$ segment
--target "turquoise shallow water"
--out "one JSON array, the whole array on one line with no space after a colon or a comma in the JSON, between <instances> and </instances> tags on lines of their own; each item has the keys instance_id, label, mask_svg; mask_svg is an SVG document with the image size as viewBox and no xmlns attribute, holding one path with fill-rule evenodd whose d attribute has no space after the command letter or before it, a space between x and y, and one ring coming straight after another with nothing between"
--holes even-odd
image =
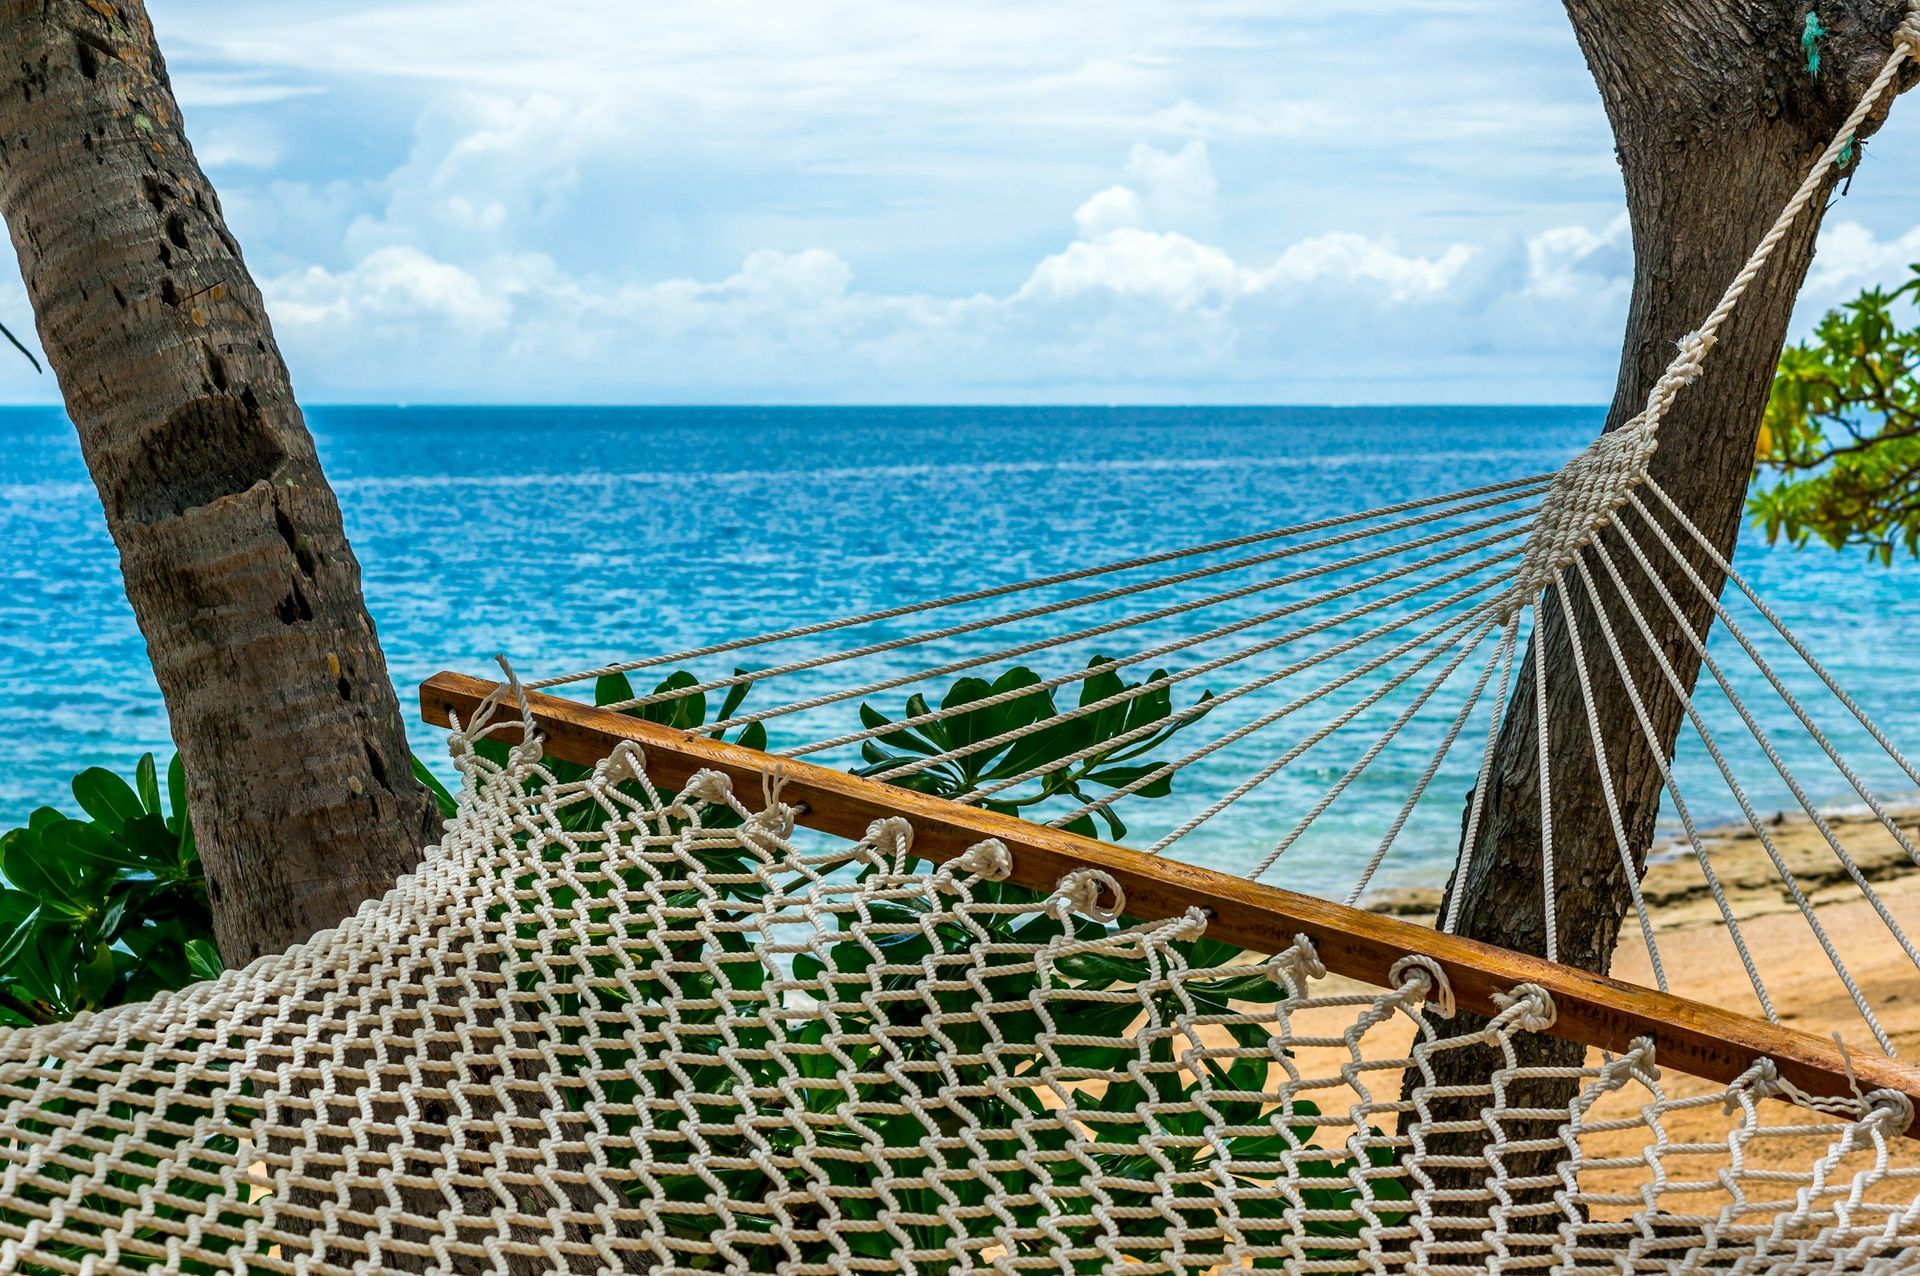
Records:
<instances>
[{"instance_id":1,"label":"turquoise shallow water","mask_svg":"<svg viewBox=\"0 0 1920 1276\"><path fill-rule=\"evenodd\" d=\"M502 651L530 676L804 622L1538 472L1563 460L1599 427L1598 409L1318 408L1168 409L511 409L316 408L310 418L366 573L367 593L405 702L419 679L443 666L482 670ZM0 822L18 822L38 803L65 798L65 779L84 765L128 766L142 750L167 748L166 725L91 485L64 417L51 409L0 409ZM1749 535L1738 562L1897 740L1920 747L1919 567L1869 568L1861 557L1771 548ZM1330 889L1353 853L1375 843L1445 725L1444 697L1288 855L1288 884ZM1344 767L1344 758L1289 768L1247 807L1181 844L1187 857L1232 868L1248 865ZM1451 858L1463 782L1448 773L1416 816L1382 882L1435 881ZM1847 802L1853 795L1763 694L1749 666L1731 666L1818 802ZM1719 700L1706 706L1763 811L1789 806L1791 795ZM1726 820L1738 809L1694 741L1679 762L1684 791L1703 820ZM1822 701L1818 710L1882 791L1905 795L1905 779ZM1194 796L1218 792L1258 763L1259 749L1223 758L1193 778ZM437 755L436 732L418 727L416 747ZM1795 675L1812 706L1818 685Z\"/></svg>"}]
</instances>

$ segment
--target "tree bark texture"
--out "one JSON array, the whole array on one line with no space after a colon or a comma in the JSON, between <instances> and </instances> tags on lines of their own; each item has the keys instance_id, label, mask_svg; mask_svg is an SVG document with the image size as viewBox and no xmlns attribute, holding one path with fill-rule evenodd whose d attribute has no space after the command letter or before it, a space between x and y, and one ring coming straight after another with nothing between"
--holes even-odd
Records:
<instances>
[{"instance_id":1,"label":"tree bark texture","mask_svg":"<svg viewBox=\"0 0 1920 1276\"><path fill-rule=\"evenodd\" d=\"M361 591L361 576L256 290L210 184L193 157L149 19L138 0L0 0L0 199L44 345L99 492L190 783L190 806L224 957L235 964L282 949L339 920L410 868L438 830L434 803L413 778L399 708Z\"/></svg>"},{"instance_id":2,"label":"tree bark texture","mask_svg":"<svg viewBox=\"0 0 1920 1276\"><path fill-rule=\"evenodd\" d=\"M1801 43L1806 4L1756 0L1567 0L1567 9L1613 126L1632 226L1635 272L1622 362L1607 430L1636 416L1683 336L1701 323L1884 62L1905 6L1895 0L1823 0L1819 15L1828 29L1819 78L1809 75ZM1629 884L1607 812L1575 667L1568 620L1579 632L1636 876L1643 870L1661 800L1662 778L1653 753L1671 758L1685 715L1596 556L1586 556L1658 738L1650 743L1634 715L1577 572L1563 577L1571 618L1549 597L1507 703L1469 870L1449 883L1448 900L1460 893L1459 933L1527 952L1546 954L1534 662L1545 660L1559 960L1600 973L1608 969L1630 901ZM1661 429L1651 474L1720 552L1730 555L1738 533L1762 415L1799 286L1811 261L1822 208L1817 201L1786 240L1725 328L1699 380L1683 391ZM1696 651L1615 531L1601 537L1682 682L1691 689L1700 669ZM1712 610L1630 509L1622 520L1669 583L1693 632L1705 634ZM1492 1058L1480 1050L1451 1051L1437 1078L1442 1084L1484 1083ZM1566 1109L1572 1085L1528 1082L1512 1089L1510 1103ZM1577 1065L1584 1048L1540 1036L1521 1063ZM1724 581L1683 530L1662 512L1661 523L1716 592ZM1550 1174L1556 1155L1552 1150L1507 1157L1511 1174ZM1447 1136L1442 1152L1479 1156L1485 1134ZM1431 1021L1442 1036L1472 1030L1481 1021L1463 1014L1458 1022ZM1446 1187L1478 1182L1484 1170L1448 1171ZM1507 1121L1510 1137L1540 1136L1548 1128ZM1476 1119L1480 1101L1469 1101L1444 1115Z\"/></svg>"}]
</instances>

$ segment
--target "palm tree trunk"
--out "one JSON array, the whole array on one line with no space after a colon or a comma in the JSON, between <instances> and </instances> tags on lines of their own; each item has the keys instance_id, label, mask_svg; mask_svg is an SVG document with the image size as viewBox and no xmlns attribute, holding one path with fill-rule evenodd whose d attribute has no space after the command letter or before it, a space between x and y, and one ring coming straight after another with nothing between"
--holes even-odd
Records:
<instances>
[{"instance_id":1,"label":"palm tree trunk","mask_svg":"<svg viewBox=\"0 0 1920 1276\"><path fill-rule=\"evenodd\" d=\"M211 186L193 157L149 19L138 0L0 0L0 207L17 252L41 337L98 490L189 778L191 814L207 872L220 950L231 964L279 950L340 919L412 866L438 826L433 802L413 778L399 708L361 591L360 573L255 288Z\"/></svg>"},{"instance_id":2,"label":"palm tree trunk","mask_svg":"<svg viewBox=\"0 0 1920 1276\"><path fill-rule=\"evenodd\" d=\"M1567 0L1567 9L1613 125L1633 232L1636 269L1622 363L1607 428L1615 429L1639 412L1681 337L1701 323L1883 62L1905 7L1899 0L1823 0L1819 13L1828 29L1819 78L1809 75L1801 45L1805 3L1776 0ZM1634 672L1658 740L1650 744L1605 653L1605 639L1577 575L1568 574L1571 618L1550 601L1519 673L1501 730L1470 869L1447 888L1460 896L1459 933L1537 955L1546 953L1534 665L1546 661L1559 959L1592 971L1607 971L1631 897L1608 815L1575 670L1568 620L1579 628L1635 873L1643 871L1663 788L1652 750L1671 759L1684 709L1644 649ZM1762 414L1798 290L1813 256L1819 208L1804 217L1726 327L1700 380L1686 389L1665 420L1651 473L1710 541L1728 555L1737 537ZM1654 622L1668 660L1689 689L1699 672L1699 657L1613 533L1602 538L1628 580L1641 580L1633 603ZM1437 1078L1442 1085L1484 1081L1491 1059L1478 1049L1449 1052ZM1548 1081L1514 1087L1511 1104L1566 1109L1572 1083ZM1582 1047L1543 1037L1529 1041L1527 1063L1564 1067L1582 1060ZM1712 607L1695 590L1676 594L1695 633L1705 633ZM1555 1161L1551 1151L1509 1158L1510 1174L1539 1174ZM1442 1036L1472 1032L1485 1021L1466 1015L1432 1024ZM1626 605L1609 593L1607 612L1617 632L1635 633ZM1450 1136L1441 1152L1479 1156L1479 1136ZM1716 592L1724 582L1704 552L1692 564ZM1484 1170L1448 1171L1451 1187L1479 1181ZM1445 1115L1475 1119L1480 1105L1474 1100ZM1540 1134L1508 1122L1512 1138Z\"/></svg>"}]
</instances>

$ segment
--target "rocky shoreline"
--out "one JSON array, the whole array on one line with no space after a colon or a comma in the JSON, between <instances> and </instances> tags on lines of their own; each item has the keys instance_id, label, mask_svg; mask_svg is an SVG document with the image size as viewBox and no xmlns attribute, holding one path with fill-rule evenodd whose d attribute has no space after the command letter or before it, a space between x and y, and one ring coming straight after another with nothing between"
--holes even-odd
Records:
<instances>
[{"instance_id":1,"label":"rocky shoreline","mask_svg":"<svg viewBox=\"0 0 1920 1276\"><path fill-rule=\"evenodd\" d=\"M1746 824L1722 826L1702 831L1700 845L1737 919L1797 906L1759 833ZM1766 838L1808 898L1816 905L1833 896L1860 896L1858 886L1821 829L1804 813L1776 812L1762 821ZM1689 842L1669 842L1653 847L1641 893L1659 929L1720 921L1706 877ZM1870 883L1902 885L1920 870L1878 818L1865 810L1850 808L1821 814L1827 829L1847 852L1861 878ZM1433 922L1443 893L1437 887L1402 887L1377 891L1360 901L1366 910L1428 924ZM1913 845L1920 846L1920 809L1906 802L1888 808L1895 824Z\"/></svg>"}]
</instances>

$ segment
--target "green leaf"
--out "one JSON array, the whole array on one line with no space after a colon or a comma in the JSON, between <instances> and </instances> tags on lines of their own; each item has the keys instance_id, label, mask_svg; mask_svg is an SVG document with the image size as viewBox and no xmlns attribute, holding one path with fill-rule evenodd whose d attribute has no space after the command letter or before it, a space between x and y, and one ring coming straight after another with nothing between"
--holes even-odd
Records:
<instances>
[{"instance_id":1,"label":"green leaf","mask_svg":"<svg viewBox=\"0 0 1920 1276\"><path fill-rule=\"evenodd\" d=\"M225 966L214 944L207 938L195 938L187 942L184 947L188 970L193 980L200 981L215 979L224 972Z\"/></svg>"},{"instance_id":2,"label":"green leaf","mask_svg":"<svg viewBox=\"0 0 1920 1276\"><path fill-rule=\"evenodd\" d=\"M61 1018L69 1018L77 1008L71 1005L68 981L78 968L74 958L74 939L71 928L50 923L44 916L35 931L34 940L20 949L13 965L14 977L33 999L44 1002L55 1008Z\"/></svg>"},{"instance_id":3,"label":"green leaf","mask_svg":"<svg viewBox=\"0 0 1920 1276\"><path fill-rule=\"evenodd\" d=\"M0 889L0 978L5 978L18 959L21 952L32 939L39 924L40 917L36 899L23 891Z\"/></svg>"},{"instance_id":4,"label":"green leaf","mask_svg":"<svg viewBox=\"0 0 1920 1276\"><path fill-rule=\"evenodd\" d=\"M172 819L176 827L182 829L186 828L189 818L187 803L187 787L182 760L177 752L169 762L167 784Z\"/></svg>"},{"instance_id":5,"label":"green leaf","mask_svg":"<svg viewBox=\"0 0 1920 1276\"><path fill-rule=\"evenodd\" d=\"M454 796L417 755L410 755L413 775L433 797L443 819L452 819L457 809L457 802Z\"/></svg>"},{"instance_id":6,"label":"green leaf","mask_svg":"<svg viewBox=\"0 0 1920 1276\"><path fill-rule=\"evenodd\" d=\"M715 721L725 721L732 718L745 700L752 688L752 681L740 681L730 686ZM746 678L750 671L736 666L734 673L735 678Z\"/></svg>"},{"instance_id":7,"label":"green leaf","mask_svg":"<svg viewBox=\"0 0 1920 1276\"><path fill-rule=\"evenodd\" d=\"M98 944L92 948L75 973L73 984L73 997L79 1002L75 1009L90 1009L99 1008L107 1004L115 982L116 965L112 948L106 944Z\"/></svg>"},{"instance_id":8,"label":"green leaf","mask_svg":"<svg viewBox=\"0 0 1920 1276\"><path fill-rule=\"evenodd\" d=\"M1116 789L1124 787L1160 769L1163 764L1141 764L1139 765L1112 767L1090 773L1084 777L1084 782ZM1134 791L1129 797L1162 797L1171 792L1172 775L1170 771L1153 782Z\"/></svg>"},{"instance_id":9,"label":"green leaf","mask_svg":"<svg viewBox=\"0 0 1920 1276\"><path fill-rule=\"evenodd\" d=\"M614 673L600 676L596 681L594 692L594 702L597 707L629 701L637 698L629 679L625 673Z\"/></svg>"},{"instance_id":10,"label":"green leaf","mask_svg":"<svg viewBox=\"0 0 1920 1276\"><path fill-rule=\"evenodd\" d=\"M115 861L125 867L141 868L161 876L175 872L179 867L177 838L159 814L145 813L125 824L115 853L121 857Z\"/></svg>"},{"instance_id":11,"label":"green leaf","mask_svg":"<svg viewBox=\"0 0 1920 1276\"><path fill-rule=\"evenodd\" d=\"M163 815L154 755L146 752L139 760L136 767L136 786L141 803L148 814Z\"/></svg>"},{"instance_id":12,"label":"green leaf","mask_svg":"<svg viewBox=\"0 0 1920 1276\"><path fill-rule=\"evenodd\" d=\"M706 698L704 693L682 694L628 711L649 721L684 730L703 725L706 720ZM699 679L688 671L680 670L673 673L656 685L652 695L666 695L685 692L687 688L699 685Z\"/></svg>"},{"instance_id":13,"label":"green leaf","mask_svg":"<svg viewBox=\"0 0 1920 1276\"><path fill-rule=\"evenodd\" d=\"M876 736L879 743L891 748L904 749L923 755L932 755L944 751L912 729L901 729ZM868 704L863 703L858 711L863 728L872 732L890 726L893 721ZM915 716L914 702L919 699L920 709L916 712L926 712L925 702L914 696L907 704L907 717Z\"/></svg>"},{"instance_id":14,"label":"green leaf","mask_svg":"<svg viewBox=\"0 0 1920 1276\"><path fill-rule=\"evenodd\" d=\"M146 809L133 789L120 777L102 767L91 767L77 775L72 782L72 791L82 810L94 820L116 830L128 820L142 814Z\"/></svg>"},{"instance_id":15,"label":"green leaf","mask_svg":"<svg viewBox=\"0 0 1920 1276\"><path fill-rule=\"evenodd\" d=\"M107 840L78 821L67 820L27 837L17 838L8 843L5 862L8 880L15 886L33 896L44 906L51 906L65 912L83 911L87 901L80 887L77 846L82 843L98 846Z\"/></svg>"}]
</instances>

